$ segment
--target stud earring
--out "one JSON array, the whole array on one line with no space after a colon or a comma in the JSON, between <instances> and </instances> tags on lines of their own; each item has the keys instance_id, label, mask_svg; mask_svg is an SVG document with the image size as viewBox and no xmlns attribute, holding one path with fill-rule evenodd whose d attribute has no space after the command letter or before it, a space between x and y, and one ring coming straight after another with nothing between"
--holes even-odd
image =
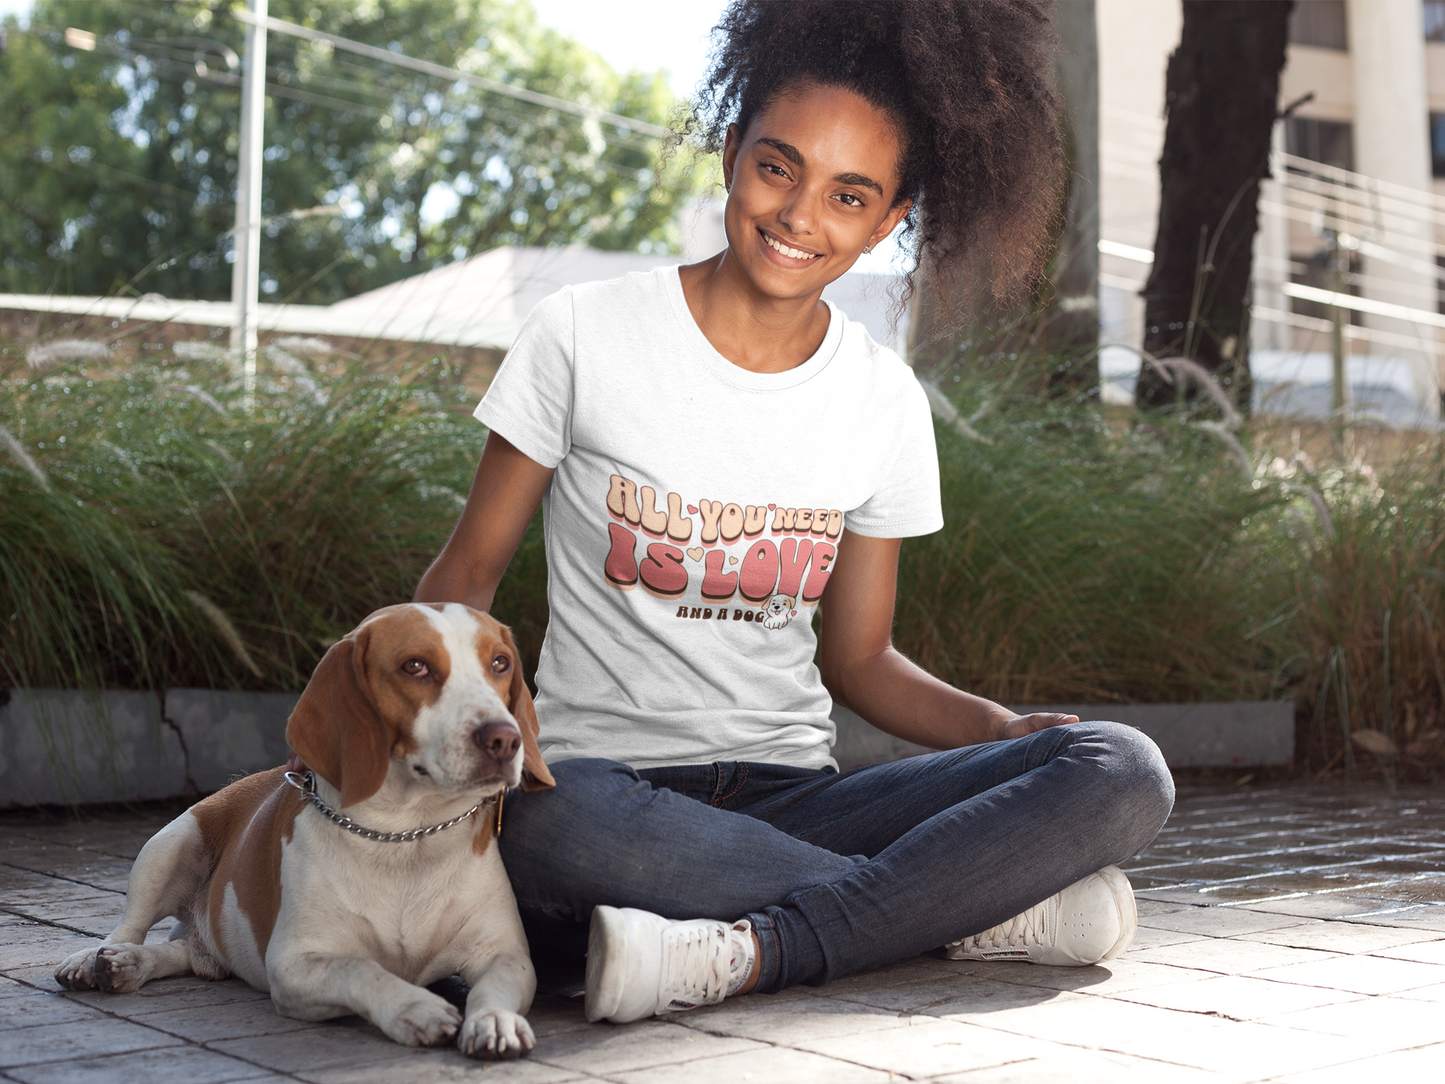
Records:
<instances>
[{"instance_id":1,"label":"stud earring","mask_svg":"<svg viewBox=\"0 0 1445 1084\"><path fill-rule=\"evenodd\" d=\"M869 254L873 251L874 245L870 243L864 247L863 252L865 254Z\"/></svg>"}]
</instances>

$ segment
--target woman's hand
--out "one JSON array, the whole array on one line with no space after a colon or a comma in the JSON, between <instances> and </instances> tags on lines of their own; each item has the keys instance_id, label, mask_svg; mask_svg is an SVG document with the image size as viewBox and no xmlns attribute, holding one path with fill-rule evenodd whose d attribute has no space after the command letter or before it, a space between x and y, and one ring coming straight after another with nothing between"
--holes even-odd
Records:
<instances>
[{"instance_id":1,"label":"woman's hand","mask_svg":"<svg viewBox=\"0 0 1445 1084\"><path fill-rule=\"evenodd\" d=\"M1079 722L1079 716L1071 714L1046 712L1023 715L1016 715L1004 721L1000 729L999 740L1004 740L1021 737L1045 728L1055 726Z\"/></svg>"}]
</instances>

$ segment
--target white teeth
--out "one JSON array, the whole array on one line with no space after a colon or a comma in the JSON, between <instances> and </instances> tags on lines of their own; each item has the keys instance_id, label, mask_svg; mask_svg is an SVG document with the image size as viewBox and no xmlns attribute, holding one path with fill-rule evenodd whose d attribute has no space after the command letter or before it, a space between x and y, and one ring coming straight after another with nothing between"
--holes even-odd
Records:
<instances>
[{"instance_id":1,"label":"white teeth","mask_svg":"<svg viewBox=\"0 0 1445 1084\"><path fill-rule=\"evenodd\" d=\"M810 253L794 249L779 242L767 234L763 234L764 238L767 243L776 250L787 256L797 259L808 259L817 258L818 254Z\"/></svg>"}]
</instances>

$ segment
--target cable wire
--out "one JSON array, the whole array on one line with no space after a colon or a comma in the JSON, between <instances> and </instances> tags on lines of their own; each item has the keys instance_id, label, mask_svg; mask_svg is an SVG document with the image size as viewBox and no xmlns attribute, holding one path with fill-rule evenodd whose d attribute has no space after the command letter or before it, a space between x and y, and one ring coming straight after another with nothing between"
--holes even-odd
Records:
<instances>
[{"instance_id":1,"label":"cable wire","mask_svg":"<svg viewBox=\"0 0 1445 1084\"><path fill-rule=\"evenodd\" d=\"M670 129L635 118L630 118L508 84L366 44L271 17L258 19L246 11L238 9L231 13L239 22L306 39L329 43L334 47L370 57L383 62L466 84L488 91L574 115L606 122L610 125L662 138L670 138L674 135Z\"/></svg>"}]
</instances>

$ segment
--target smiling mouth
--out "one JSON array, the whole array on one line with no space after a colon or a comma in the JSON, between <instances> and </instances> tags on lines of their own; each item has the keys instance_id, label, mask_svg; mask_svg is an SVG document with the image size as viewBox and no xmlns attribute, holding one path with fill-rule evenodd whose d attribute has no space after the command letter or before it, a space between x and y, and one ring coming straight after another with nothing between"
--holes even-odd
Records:
<instances>
[{"instance_id":1,"label":"smiling mouth","mask_svg":"<svg viewBox=\"0 0 1445 1084\"><path fill-rule=\"evenodd\" d=\"M759 231L769 247L790 258L804 260L809 260L820 258L820 254L803 251L784 244L765 232Z\"/></svg>"}]
</instances>

